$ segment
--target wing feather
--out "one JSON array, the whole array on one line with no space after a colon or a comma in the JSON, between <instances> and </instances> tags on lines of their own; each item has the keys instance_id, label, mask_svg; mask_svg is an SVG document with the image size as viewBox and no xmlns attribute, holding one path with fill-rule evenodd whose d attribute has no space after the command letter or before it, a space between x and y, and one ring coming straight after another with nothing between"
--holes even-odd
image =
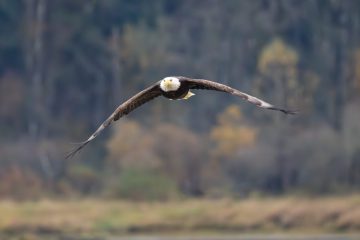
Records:
<instances>
[{"instance_id":1,"label":"wing feather","mask_svg":"<svg viewBox=\"0 0 360 240\"><path fill-rule=\"evenodd\" d=\"M161 91L158 82L156 84L140 92L129 99L123 103L104 121L99 127L86 141L79 143L79 146L78 146L66 155L66 159L73 157L73 156L90 142L94 139L107 127L113 122L117 120L126 115L135 109L149 101L161 95Z\"/></svg>"},{"instance_id":2,"label":"wing feather","mask_svg":"<svg viewBox=\"0 0 360 240\"><path fill-rule=\"evenodd\" d=\"M260 99L240 91L236 89L230 87L226 85L215 82L209 80L201 79L194 79L182 77L182 81L188 82L190 89L196 89L211 90L225 92L239 97L259 107L267 109L280 111L286 114L296 114L296 111L293 111L277 107Z\"/></svg>"}]
</instances>

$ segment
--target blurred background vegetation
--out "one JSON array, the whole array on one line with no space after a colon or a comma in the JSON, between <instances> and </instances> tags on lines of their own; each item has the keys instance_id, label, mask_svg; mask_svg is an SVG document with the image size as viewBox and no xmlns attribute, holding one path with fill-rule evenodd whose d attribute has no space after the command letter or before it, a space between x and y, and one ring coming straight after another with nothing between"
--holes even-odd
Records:
<instances>
[{"instance_id":1,"label":"blurred background vegetation","mask_svg":"<svg viewBox=\"0 0 360 240\"><path fill-rule=\"evenodd\" d=\"M0 4L0 198L23 199L85 197L118 198L136 200L163 200L187 197L203 197L212 198L291 194L346 194L359 192L360 186L360 1L324 0L276 0L228 1L212 0L131 0L2 0ZM225 94L204 91L187 101L170 101L158 98L115 124L73 159L64 160L65 154L72 146L67 143L86 139L115 108L120 103L140 90L168 75L179 75L210 79L225 83L278 105L300 110L301 114L294 117L287 117L275 112L261 110Z\"/></svg>"}]
</instances>

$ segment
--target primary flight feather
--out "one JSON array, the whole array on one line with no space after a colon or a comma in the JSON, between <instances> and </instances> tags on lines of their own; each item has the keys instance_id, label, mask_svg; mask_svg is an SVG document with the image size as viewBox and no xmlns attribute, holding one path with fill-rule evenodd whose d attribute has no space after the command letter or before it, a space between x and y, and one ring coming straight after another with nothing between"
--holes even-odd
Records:
<instances>
[{"instance_id":1,"label":"primary flight feather","mask_svg":"<svg viewBox=\"0 0 360 240\"><path fill-rule=\"evenodd\" d=\"M223 84L203 79L194 79L181 76L174 77L167 77L157 82L153 85L138 93L120 105L100 126L86 141L79 143L79 146L69 153L65 158L69 158L73 156L95 138L108 126L113 122L119 120L122 116L126 115L138 107L151 100L161 95L172 100L181 99L187 99L195 94L189 90L196 89L213 90L228 93L239 97L259 107L267 109L280 111L286 114L294 114L297 112L276 107L273 105L262 100L247 94Z\"/></svg>"}]
</instances>

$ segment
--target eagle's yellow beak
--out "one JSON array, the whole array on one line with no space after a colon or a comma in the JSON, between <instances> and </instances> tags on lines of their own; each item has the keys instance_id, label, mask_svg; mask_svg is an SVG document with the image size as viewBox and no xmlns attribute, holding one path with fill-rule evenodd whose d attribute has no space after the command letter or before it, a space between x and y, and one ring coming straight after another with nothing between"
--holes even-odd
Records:
<instances>
[{"instance_id":1,"label":"eagle's yellow beak","mask_svg":"<svg viewBox=\"0 0 360 240\"><path fill-rule=\"evenodd\" d=\"M172 84L170 80L165 80L165 84L166 88L171 89Z\"/></svg>"}]
</instances>

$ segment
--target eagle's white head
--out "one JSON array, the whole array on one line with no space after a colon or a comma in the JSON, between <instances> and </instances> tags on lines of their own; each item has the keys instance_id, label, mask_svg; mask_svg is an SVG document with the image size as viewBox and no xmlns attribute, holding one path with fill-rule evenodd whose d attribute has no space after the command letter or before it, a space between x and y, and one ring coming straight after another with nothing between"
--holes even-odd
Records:
<instances>
[{"instance_id":1,"label":"eagle's white head","mask_svg":"<svg viewBox=\"0 0 360 240\"><path fill-rule=\"evenodd\" d=\"M174 91L178 90L181 84L179 79L175 77L165 77L165 78L161 80L160 84L160 88L165 92Z\"/></svg>"}]
</instances>

